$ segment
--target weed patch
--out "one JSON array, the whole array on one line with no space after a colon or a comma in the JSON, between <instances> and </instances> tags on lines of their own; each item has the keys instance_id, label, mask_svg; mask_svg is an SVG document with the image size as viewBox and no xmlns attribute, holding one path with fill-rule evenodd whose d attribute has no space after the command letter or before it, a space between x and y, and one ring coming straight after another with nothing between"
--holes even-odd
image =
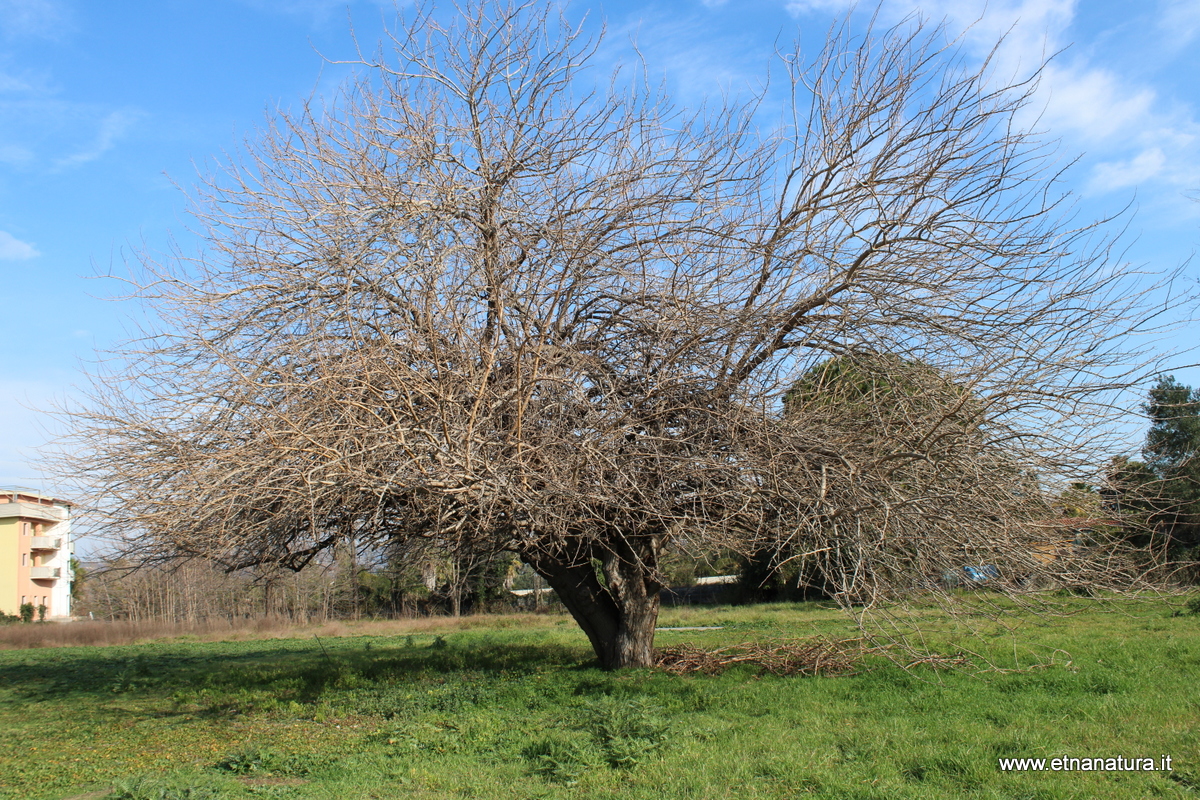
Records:
<instances>
[{"instance_id":1,"label":"weed patch","mask_svg":"<svg viewBox=\"0 0 1200 800\"><path fill-rule=\"evenodd\" d=\"M326 756L308 753L282 754L270 748L251 746L234 751L217 762L214 767L219 771L239 776L262 777L307 777L336 763L336 759Z\"/></svg>"},{"instance_id":2,"label":"weed patch","mask_svg":"<svg viewBox=\"0 0 1200 800\"><path fill-rule=\"evenodd\" d=\"M203 773L178 773L165 775L142 775L115 781L111 792L106 796L106 800L223 800L238 789L237 785Z\"/></svg>"},{"instance_id":3,"label":"weed patch","mask_svg":"<svg viewBox=\"0 0 1200 800\"><path fill-rule=\"evenodd\" d=\"M671 725L659 706L643 698L601 696L583 704L559 722L558 730L533 742L521 752L534 773L556 782L574 784L589 770L607 765L615 770L632 770L647 760L666 743Z\"/></svg>"}]
</instances>

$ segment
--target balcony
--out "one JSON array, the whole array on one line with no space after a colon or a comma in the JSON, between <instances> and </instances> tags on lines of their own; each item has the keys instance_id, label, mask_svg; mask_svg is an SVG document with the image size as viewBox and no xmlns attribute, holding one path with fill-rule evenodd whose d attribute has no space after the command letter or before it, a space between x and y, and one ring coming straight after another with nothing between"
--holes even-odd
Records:
<instances>
[{"instance_id":1,"label":"balcony","mask_svg":"<svg viewBox=\"0 0 1200 800\"><path fill-rule=\"evenodd\" d=\"M49 506L25 502L5 502L0 504L0 518L19 518L52 522L60 522L69 518L69 512L67 508L58 506Z\"/></svg>"},{"instance_id":2,"label":"balcony","mask_svg":"<svg viewBox=\"0 0 1200 800\"><path fill-rule=\"evenodd\" d=\"M57 579L61 577L61 567L37 566L30 566L30 577L33 579Z\"/></svg>"},{"instance_id":3,"label":"balcony","mask_svg":"<svg viewBox=\"0 0 1200 800\"><path fill-rule=\"evenodd\" d=\"M61 537L49 536L33 536L31 539L31 549L36 550L59 550L62 546L62 541Z\"/></svg>"}]
</instances>

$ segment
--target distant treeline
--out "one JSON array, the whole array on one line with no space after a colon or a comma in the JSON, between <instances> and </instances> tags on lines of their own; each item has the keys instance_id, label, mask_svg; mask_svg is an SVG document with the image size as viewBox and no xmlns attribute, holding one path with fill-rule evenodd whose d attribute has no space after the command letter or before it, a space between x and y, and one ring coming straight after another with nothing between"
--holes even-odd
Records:
<instances>
[{"instance_id":1,"label":"distant treeline","mask_svg":"<svg viewBox=\"0 0 1200 800\"><path fill-rule=\"evenodd\" d=\"M182 559L144 565L127 558L84 562L76 569L75 615L112 620L199 622L208 620L262 617L281 617L304 623L367 617L404 617L516 609L519 600L508 591L519 577L520 565L509 555L496 555L486 558L428 560L362 565L342 550L299 571L269 566L230 571L203 559Z\"/></svg>"},{"instance_id":2,"label":"distant treeline","mask_svg":"<svg viewBox=\"0 0 1200 800\"><path fill-rule=\"evenodd\" d=\"M510 553L436 558L423 554L389 558L365 558L344 547L296 572L279 566L229 571L210 561L192 558L141 565L129 557L76 563L75 616L115 620L201 623L205 621L271 617L307 622L368 618L389 618L515 611L565 611L541 578ZM815 599L826 596L820 587L803 579L794 563L781 570L770 566L775 554L767 553L749 559L722 552L696 555L674 550L662 563L664 582L676 590L663 593L667 604ZM715 575L738 575L735 584L703 586L688 592L698 579ZM515 594L510 590L535 590Z\"/></svg>"}]
</instances>

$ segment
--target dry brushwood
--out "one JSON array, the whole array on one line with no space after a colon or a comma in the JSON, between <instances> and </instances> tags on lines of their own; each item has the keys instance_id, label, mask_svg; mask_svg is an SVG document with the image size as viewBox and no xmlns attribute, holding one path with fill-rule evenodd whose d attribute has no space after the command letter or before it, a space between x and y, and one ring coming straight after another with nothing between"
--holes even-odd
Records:
<instances>
[{"instance_id":1,"label":"dry brushwood","mask_svg":"<svg viewBox=\"0 0 1200 800\"><path fill-rule=\"evenodd\" d=\"M935 670L1000 673L1019 672L1046 667L1054 664L1036 664L1020 669L1000 669L964 652L948 654L929 652L916 653L910 648L889 642L870 645L862 638L838 640L814 638L805 640L745 643L713 649L707 649L688 644L656 650L655 666L669 673L679 675L697 673L717 676L733 666L746 665L759 667L761 672L784 676L836 676L857 674L864 670L863 660L866 656L878 655L907 671L920 667Z\"/></svg>"},{"instance_id":2,"label":"dry brushwood","mask_svg":"<svg viewBox=\"0 0 1200 800\"><path fill-rule=\"evenodd\" d=\"M705 649L692 645L684 645L656 650L655 666L669 673L678 675L695 673L717 675L734 666L745 665L757 667L763 672L783 676L832 676L856 674L860 666L863 652L860 639L839 640L818 639L765 643L746 643L714 649Z\"/></svg>"},{"instance_id":3,"label":"dry brushwood","mask_svg":"<svg viewBox=\"0 0 1200 800\"><path fill-rule=\"evenodd\" d=\"M935 670L977 670L977 662L969 656L963 653L949 655L934 653L925 653L905 664L903 669L908 670L918 666L922 666Z\"/></svg>"},{"instance_id":4,"label":"dry brushwood","mask_svg":"<svg viewBox=\"0 0 1200 800\"><path fill-rule=\"evenodd\" d=\"M1074 225L1054 187L1059 156L1019 125L1036 79L1005 85L986 66L972 71L941 30L910 21L888 31L835 29L820 53L791 52L780 63L793 111L773 126L753 102L687 113L637 79L597 87L585 69L599 44L536 4L483 3L446 16L419 6L336 101L281 115L195 198L204 251L142 260L133 280L157 323L95 373L91 398L71 411L61 468L91 494L98 527L123 537L140 558L205 557L234 570L259 564L298 569L342 541L378 551L416 541L445 554L512 551L543 576L582 628L605 667L650 666L667 547L725 548L795 564L845 606L871 607L913 591L938 591L942 575L986 564L998 589L1016 591L1038 578L1118 588L1134 575L1115 543L1044 559L1050 511L1041 479L1078 475L1100 463L1122 412L1113 399L1140 380L1147 363L1128 343L1163 314L1162 297L1117 259L1101 225Z\"/></svg>"}]
</instances>

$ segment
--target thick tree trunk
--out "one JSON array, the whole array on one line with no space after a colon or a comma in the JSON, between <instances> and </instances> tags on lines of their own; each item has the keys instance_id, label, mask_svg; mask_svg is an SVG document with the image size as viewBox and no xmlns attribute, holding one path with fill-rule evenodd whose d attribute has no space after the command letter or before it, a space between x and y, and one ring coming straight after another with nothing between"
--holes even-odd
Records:
<instances>
[{"instance_id":1,"label":"thick tree trunk","mask_svg":"<svg viewBox=\"0 0 1200 800\"><path fill-rule=\"evenodd\" d=\"M525 561L544 577L588 637L599 661L605 669L653 666L653 643L662 586L652 575L656 547L649 541L641 559L629 548L620 554L605 550L599 557L602 582L590 551L577 552L566 558L541 552L521 554Z\"/></svg>"}]
</instances>

